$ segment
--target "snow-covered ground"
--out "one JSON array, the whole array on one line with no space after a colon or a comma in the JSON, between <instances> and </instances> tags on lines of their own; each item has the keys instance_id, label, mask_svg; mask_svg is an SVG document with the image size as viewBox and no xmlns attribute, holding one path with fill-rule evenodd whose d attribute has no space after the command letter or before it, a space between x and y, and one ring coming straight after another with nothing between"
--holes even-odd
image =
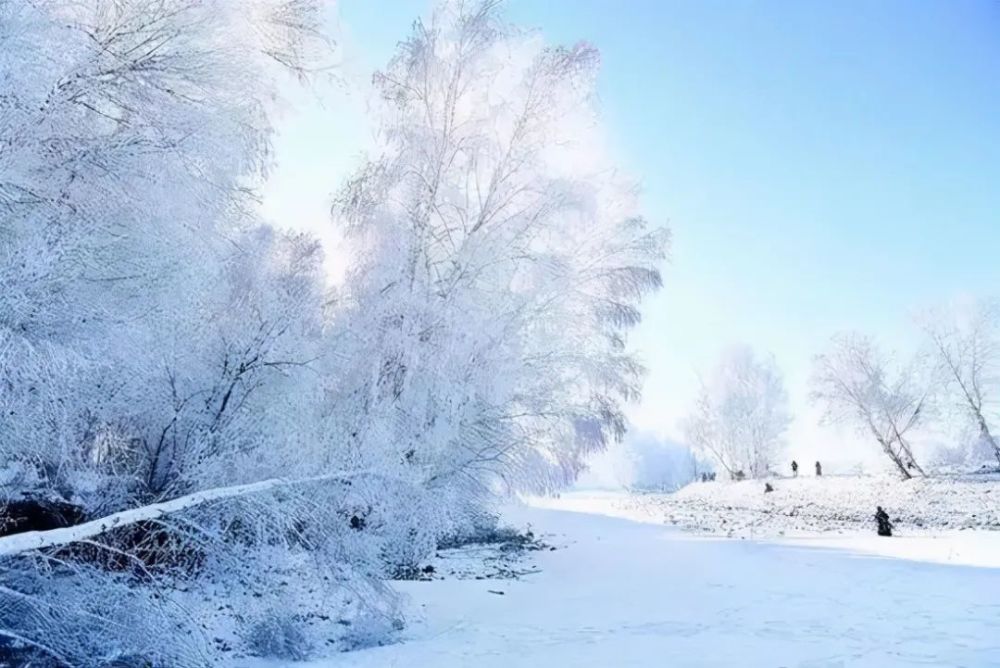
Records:
<instances>
[{"instance_id":1,"label":"snow-covered ground","mask_svg":"<svg viewBox=\"0 0 1000 668\"><path fill-rule=\"evenodd\" d=\"M687 533L646 516L642 522L609 515L623 512L622 497L570 495L550 502L565 509L530 508L519 511L518 521L527 522L557 550L531 552L523 570L534 571L514 580L451 579L397 583L409 598L411 621L398 644L344 654L311 664L311 668L601 667L658 666L1000 666L1000 569L874 557L808 540L795 544L730 539Z\"/></svg>"},{"instance_id":2,"label":"snow-covered ground","mask_svg":"<svg viewBox=\"0 0 1000 668\"><path fill-rule=\"evenodd\" d=\"M1000 479L995 475L968 475L903 481L893 476L840 476L777 478L764 481L693 483L672 494L640 494L619 498L615 505L637 517L648 516L684 528L742 537L776 536L806 532L873 531L876 506L884 507L899 530L910 535L969 529L1000 530ZM774 492L764 493L765 482L773 486Z\"/></svg>"},{"instance_id":3,"label":"snow-covered ground","mask_svg":"<svg viewBox=\"0 0 1000 668\"><path fill-rule=\"evenodd\" d=\"M782 505L779 497L769 493L764 501L777 501L776 507L758 507L758 483L721 483L716 487L698 485L694 495L687 488L676 494L625 494L618 492L575 492L552 498L534 499L533 504L540 507L611 516L640 522L667 525L709 536L754 540L800 547L848 550L855 553L943 564L1000 568L1000 531L992 530L991 523L983 527L958 529L921 527L913 524L897 523L891 540L876 536L874 518L857 510L855 519L845 520L843 514L828 521L832 500L810 502L808 512L801 512L802 502ZM851 502L857 505L865 504L865 494L859 489ZM997 510L990 504L980 515L988 516ZM852 483L858 487L868 487L870 482Z\"/></svg>"}]
</instances>

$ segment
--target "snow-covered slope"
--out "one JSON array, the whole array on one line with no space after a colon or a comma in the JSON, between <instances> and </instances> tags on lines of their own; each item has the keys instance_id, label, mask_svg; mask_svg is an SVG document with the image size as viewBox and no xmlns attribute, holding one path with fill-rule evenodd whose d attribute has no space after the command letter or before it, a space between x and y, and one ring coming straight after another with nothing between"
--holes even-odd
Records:
<instances>
[{"instance_id":1,"label":"snow-covered slope","mask_svg":"<svg viewBox=\"0 0 1000 668\"><path fill-rule=\"evenodd\" d=\"M741 536L773 536L816 531L875 531L874 514L878 505L884 507L901 533L916 534L929 531L972 529L1000 530L1000 481L994 476L977 476L902 480L890 477L827 476L821 477L780 478L760 481L693 483L673 494L650 494L621 497L621 505L635 513L647 515L684 528ZM773 486L774 492L764 493L765 481Z\"/></svg>"},{"instance_id":2,"label":"snow-covered slope","mask_svg":"<svg viewBox=\"0 0 1000 668\"><path fill-rule=\"evenodd\" d=\"M536 572L514 581L448 580L398 583L422 619L408 627L400 644L345 654L311 664L311 668L601 667L720 666L988 666L1000 661L1000 570L861 557L841 551L809 549L753 541L725 540L685 533L673 528L587 513L529 509L524 517L557 550L534 553Z\"/></svg>"}]
</instances>

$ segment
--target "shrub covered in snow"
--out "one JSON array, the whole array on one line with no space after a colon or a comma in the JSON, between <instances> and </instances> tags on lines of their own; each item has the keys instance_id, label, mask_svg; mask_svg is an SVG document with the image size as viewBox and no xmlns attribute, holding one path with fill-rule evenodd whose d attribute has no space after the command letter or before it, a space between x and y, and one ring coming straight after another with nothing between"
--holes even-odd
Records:
<instances>
[{"instance_id":1,"label":"shrub covered in snow","mask_svg":"<svg viewBox=\"0 0 1000 668\"><path fill-rule=\"evenodd\" d=\"M270 610L260 619L249 626L245 640L252 655L267 658L295 661L300 661L309 657L313 649L302 628L302 620L283 610Z\"/></svg>"}]
</instances>

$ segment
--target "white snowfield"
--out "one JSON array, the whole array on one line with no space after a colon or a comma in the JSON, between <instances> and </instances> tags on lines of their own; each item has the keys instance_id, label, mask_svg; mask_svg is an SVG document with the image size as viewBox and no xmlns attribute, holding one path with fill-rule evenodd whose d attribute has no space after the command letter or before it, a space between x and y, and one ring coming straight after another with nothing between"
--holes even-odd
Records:
<instances>
[{"instance_id":1,"label":"white snowfield","mask_svg":"<svg viewBox=\"0 0 1000 668\"><path fill-rule=\"evenodd\" d=\"M537 499L537 505L615 516L638 521L669 525L706 534L805 546L847 549L863 553L942 563L1000 568L1000 479L996 476L971 475L960 478L937 478L902 481L895 477L835 476L769 479L775 491L763 493L765 481L693 483L672 494L625 494L618 492L580 492L567 494L557 499ZM874 511L881 504L894 522L894 537L886 541L875 535Z\"/></svg>"},{"instance_id":2,"label":"white snowfield","mask_svg":"<svg viewBox=\"0 0 1000 668\"><path fill-rule=\"evenodd\" d=\"M1000 530L1000 477L995 474L971 474L962 476L943 476L905 481L893 476L807 476L736 482L691 483L674 494L641 494L632 496L628 502L637 507L647 506L664 520L683 527L745 535L748 530L776 535L782 531L837 531L871 527L877 505L884 507L898 528L910 532L973 529ZM765 481L773 486L774 492L764 493Z\"/></svg>"},{"instance_id":3,"label":"white snowfield","mask_svg":"<svg viewBox=\"0 0 1000 668\"><path fill-rule=\"evenodd\" d=\"M494 667L597 668L713 666L765 667L906 666L1000 666L1000 569L940 564L866 556L850 550L817 549L812 542L793 545L692 535L654 521L641 522L600 513L616 511L611 497L571 495L549 502L569 509L527 508L518 516L559 550L531 553L537 572L516 580L447 580L399 583L420 619L412 620L398 644L343 654L312 664L312 668L490 668Z\"/></svg>"}]
</instances>

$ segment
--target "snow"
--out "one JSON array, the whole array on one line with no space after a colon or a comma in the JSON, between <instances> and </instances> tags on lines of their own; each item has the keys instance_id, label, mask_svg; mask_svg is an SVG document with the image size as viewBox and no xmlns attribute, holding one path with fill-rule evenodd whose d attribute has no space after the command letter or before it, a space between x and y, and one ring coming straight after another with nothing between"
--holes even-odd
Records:
<instances>
[{"instance_id":1,"label":"snow","mask_svg":"<svg viewBox=\"0 0 1000 668\"><path fill-rule=\"evenodd\" d=\"M570 495L549 502L573 510L533 507L516 513L557 550L530 553L533 572L515 580L452 579L396 583L408 597L412 620L398 644L343 654L310 664L310 668L575 666L580 667L679 666L828 666L995 665L1000 655L1000 569L965 566L867 556L833 539L785 539L781 542L730 539L687 533L648 519L639 522L607 514L623 512L622 499L609 495ZM881 541L907 553L917 542L890 538ZM985 532L964 532L970 538Z\"/></svg>"},{"instance_id":2,"label":"snow","mask_svg":"<svg viewBox=\"0 0 1000 668\"><path fill-rule=\"evenodd\" d=\"M786 478L732 482L693 483L673 494L641 494L621 498L611 503L622 507L622 512L634 518L652 517L685 528L743 537L771 537L804 532L861 532L867 535L874 527L873 518L877 505L885 508L899 532L910 535L935 534L964 529L1000 529L1000 480L993 474L905 480L890 476L837 476ZM775 487L772 493L764 493L765 481Z\"/></svg>"},{"instance_id":3,"label":"snow","mask_svg":"<svg viewBox=\"0 0 1000 668\"><path fill-rule=\"evenodd\" d=\"M896 524L893 538L888 540L875 535L873 518L865 516L862 521L851 523L839 520L826 526L819 524L821 516L766 514L766 521L761 520L759 508L739 505L740 489L759 488L759 483L723 483L716 486L694 485L700 502L699 512L688 517L703 524L677 526L699 531L702 536L722 536L762 541L802 548L845 550L861 554L943 564L1000 568L1000 531L978 529L934 530ZM603 515L654 524L674 524L678 515L677 506L683 506L685 494L626 494L608 491L596 492L589 491L564 494L559 498L536 498L531 502L540 507ZM840 481L839 489L848 485L867 486L871 481L856 479ZM979 508L979 516L986 517L996 509ZM811 503L813 509L825 507L818 500ZM813 528L801 528L804 516ZM713 494L719 495L713 504L706 499ZM859 489L855 500L864 496Z\"/></svg>"},{"instance_id":4,"label":"snow","mask_svg":"<svg viewBox=\"0 0 1000 668\"><path fill-rule=\"evenodd\" d=\"M1000 568L1000 533L984 531L950 531L939 534L895 535L890 541L869 533L852 533L844 535L799 535L775 541L780 544L803 547L844 550L869 555L942 564L973 566L988 568Z\"/></svg>"}]
</instances>

